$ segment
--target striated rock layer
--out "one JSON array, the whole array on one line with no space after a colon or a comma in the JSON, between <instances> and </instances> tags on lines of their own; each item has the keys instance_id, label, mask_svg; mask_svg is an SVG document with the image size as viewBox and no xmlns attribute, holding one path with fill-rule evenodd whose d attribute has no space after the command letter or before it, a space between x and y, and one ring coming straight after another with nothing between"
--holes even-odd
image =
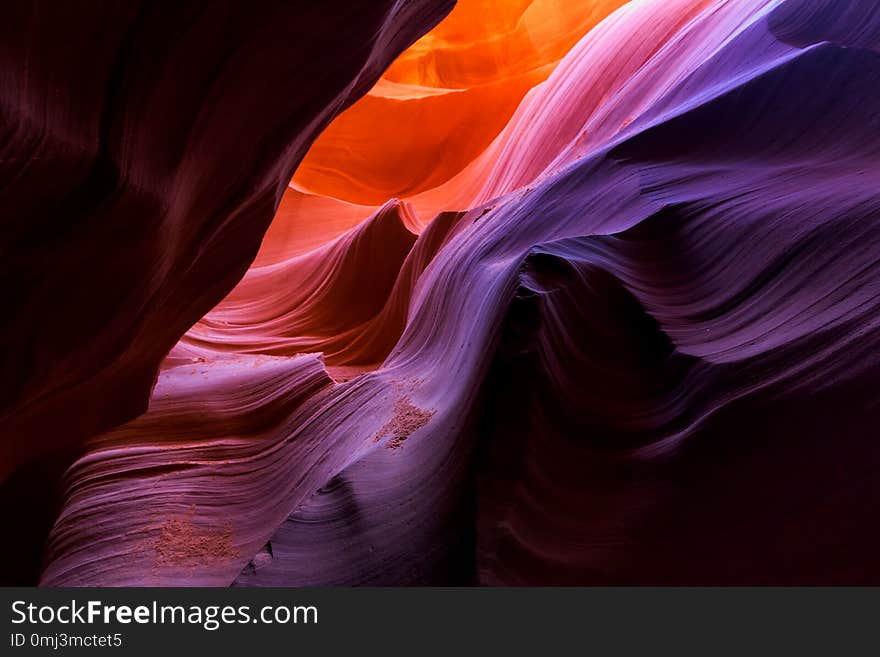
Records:
<instances>
[{"instance_id":1,"label":"striated rock layer","mask_svg":"<svg viewBox=\"0 0 880 657\"><path fill-rule=\"evenodd\" d=\"M854 0L642 0L631 2L510 2L502 8L463 0L448 19L401 56L366 97L324 132L287 188L275 187L281 207L256 259L239 284L199 319L162 327L180 341L168 350L146 414L104 433L93 432L62 479L63 503L48 540L41 580L46 585L124 585L880 583L876 510L880 497L880 379L880 13L873 2ZM243 224L225 254L244 249L267 226ZM250 165L240 160L211 163L224 173ZM189 281L176 294L200 296L205 288Z\"/></svg>"},{"instance_id":2,"label":"striated rock layer","mask_svg":"<svg viewBox=\"0 0 880 657\"><path fill-rule=\"evenodd\" d=\"M17 526L17 538L3 543L26 577L34 577L55 481L85 438L143 413L159 362L185 331L229 292L249 267L292 173L313 140L334 116L368 90L392 60L452 8L452 0L349 0L318 3L286 0L251 3L76 3L12 2L4 6L0 43L0 205L5 211L2 238L3 358L0 367L0 497L4 524Z\"/></svg>"}]
</instances>

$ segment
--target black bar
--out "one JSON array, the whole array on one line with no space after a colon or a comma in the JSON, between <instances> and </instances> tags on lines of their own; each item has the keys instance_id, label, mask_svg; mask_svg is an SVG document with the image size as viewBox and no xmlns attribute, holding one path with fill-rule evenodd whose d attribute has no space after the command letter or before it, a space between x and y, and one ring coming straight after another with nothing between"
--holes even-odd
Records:
<instances>
[{"instance_id":1,"label":"black bar","mask_svg":"<svg viewBox=\"0 0 880 657\"><path fill-rule=\"evenodd\" d=\"M685 648L709 655L721 649L742 654L807 650L829 654L876 653L876 620L880 603L880 588L666 588L394 589L48 589L0 588L4 609L4 633L0 655L98 651L113 654L200 654L208 649L216 654L247 654L255 648L278 648L283 654L336 655L433 654L442 649L451 657L486 649L489 654L661 654ZM30 622L31 616L50 621L60 612L64 621L77 609L82 622ZM162 608L184 607L186 623L177 609L161 623L155 621ZM87 621L90 600L98 615ZM224 622L223 607L234 609Z\"/></svg>"}]
</instances>

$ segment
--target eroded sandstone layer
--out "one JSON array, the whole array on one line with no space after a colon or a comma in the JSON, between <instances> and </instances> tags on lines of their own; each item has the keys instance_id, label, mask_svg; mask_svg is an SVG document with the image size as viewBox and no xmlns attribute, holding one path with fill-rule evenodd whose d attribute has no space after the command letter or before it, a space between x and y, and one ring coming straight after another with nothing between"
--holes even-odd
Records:
<instances>
[{"instance_id":1,"label":"eroded sandstone layer","mask_svg":"<svg viewBox=\"0 0 880 657\"><path fill-rule=\"evenodd\" d=\"M7 143L30 149L24 160L3 155L11 213L6 283L13 308L4 373L6 479L58 485L62 496L44 552L40 581L47 585L657 584L880 583L876 513L880 489L880 94L880 10L868 0L461 1L434 30L449 4L421 2L280 5L270 12L208 12L163 22L146 6L137 17L105 11L103 37L84 37L79 53L98 62L76 91L50 62L67 42L43 26L73 20L54 11L22 18L8 41L34 54L3 67L3 111L17 121Z\"/></svg>"}]
</instances>

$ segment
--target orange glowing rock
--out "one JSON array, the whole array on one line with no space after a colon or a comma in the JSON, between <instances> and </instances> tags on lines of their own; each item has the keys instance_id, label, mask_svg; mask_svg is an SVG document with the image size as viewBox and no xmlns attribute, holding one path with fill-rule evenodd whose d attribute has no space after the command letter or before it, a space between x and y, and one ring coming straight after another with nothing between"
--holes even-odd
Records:
<instances>
[{"instance_id":1,"label":"orange glowing rock","mask_svg":"<svg viewBox=\"0 0 880 657\"><path fill-rule=\"evenodd\" d=\"M445 183L482 152L503 129L528 91L546 79L570 48L604 17L625 3L621 0L541 0L498 3L481 0L461 0L448 19L408 49L367 95L337 118L314 144L293 178L293 188L358 204L377 206L390 198L411 196Z\"/></svg>"}]
</instances>

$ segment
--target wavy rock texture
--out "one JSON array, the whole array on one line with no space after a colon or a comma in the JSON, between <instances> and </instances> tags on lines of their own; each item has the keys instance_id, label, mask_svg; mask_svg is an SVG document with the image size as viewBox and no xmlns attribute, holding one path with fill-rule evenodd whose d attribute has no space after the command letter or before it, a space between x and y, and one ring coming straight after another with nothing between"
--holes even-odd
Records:
<instances>
[{"instance_id":1,"label":"wavy rock texture","mask_svg":"<svg viewBox=\"0 0 880 657\"><path fill-rule=\"evenodd\" d=\"M188 331L166 358L146 414L91 440L64 477L64 502L49 539L41 582L47 585L132 584L289 585L324 584L878 583L880 455L876 440L880 405L880 13L873 2L826 0L647 0L627 3L505 3L503 10L467 1L395 62L372 91L322 134L290 185L253 266L234 290Z\"/></svg>"},{"instance_id":2,"label":"wavy rock texture","mask_svg":"<svg viewBox=\"0 0 880 657\"><path fill-rule=\"evenodd\" d=\"M285 0L252 3L164 4L150 2L6 3L0 34L0 202L6 216L2 229L3 354L0 369L0 502L4 524L17 526L17 541L4 541L4 560L21 564L15 571L35 580L41 544L51 523L52 488L85 439L144 412L159 362L185 331L229 292L250 265L293 171L315 137L334 116L368 90L392 60L452 8L452 0L348 0L317 3Z\"/></svg>"}]
</instances>

